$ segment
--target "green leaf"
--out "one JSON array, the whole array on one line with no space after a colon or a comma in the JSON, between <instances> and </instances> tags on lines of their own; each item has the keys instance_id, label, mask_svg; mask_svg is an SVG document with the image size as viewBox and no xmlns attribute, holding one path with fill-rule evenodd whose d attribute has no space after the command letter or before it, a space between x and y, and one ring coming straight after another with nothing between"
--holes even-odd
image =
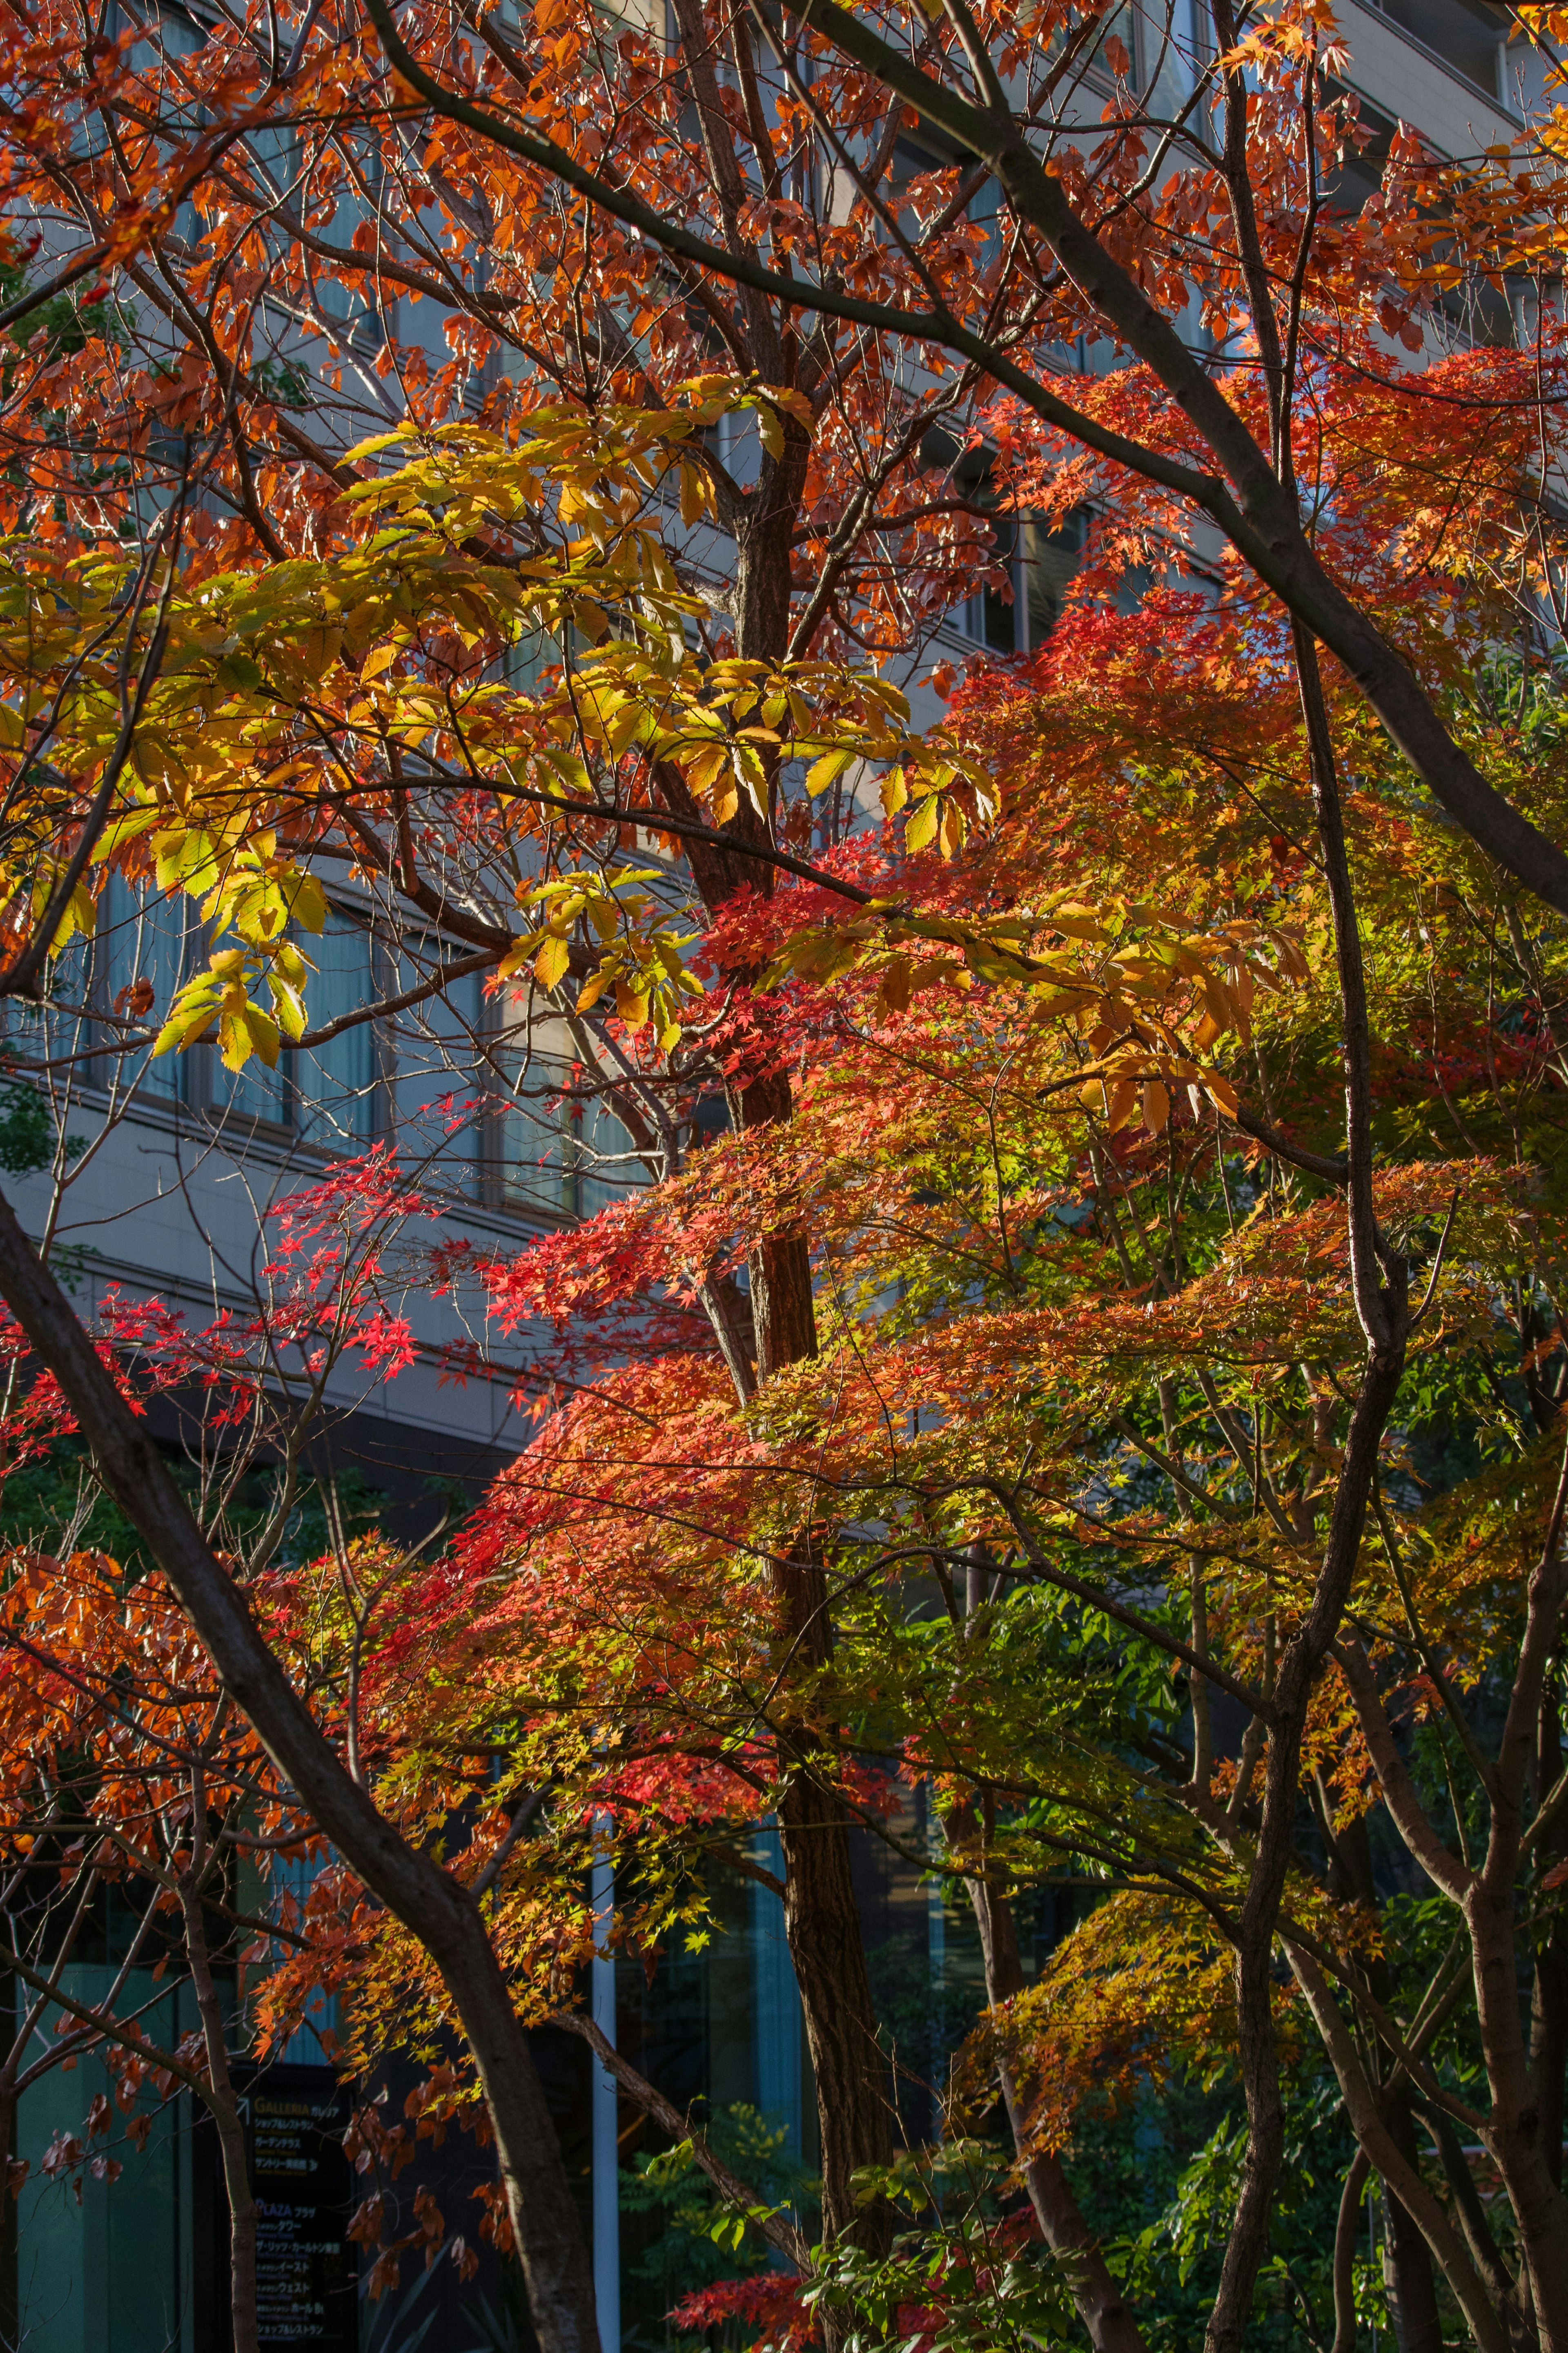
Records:
<instances>
[{"instance_id":1,"label":"green leaf","mask_svg":"<svg viewBox=\"0 0 1568 2353\"><path fill-rule=\"evenodd\" d=\"M935 836L940 807L940 797L932 792L923 799L908 820L905 830L905 847L910 851L917 851L928 846Z\"/></svg>"},{"instance_id":2,"label":"green leaf","mask_svg":"<svg viewBox=\"0 0 1568 2353\"><path fill-rule=\"evenodd\" d=\"M807 793L814 797L832 786L852 764L858 755L853 749L841 747L828 751L815 761L807 772L805 782Z\"/></svg>"}]
</instances>

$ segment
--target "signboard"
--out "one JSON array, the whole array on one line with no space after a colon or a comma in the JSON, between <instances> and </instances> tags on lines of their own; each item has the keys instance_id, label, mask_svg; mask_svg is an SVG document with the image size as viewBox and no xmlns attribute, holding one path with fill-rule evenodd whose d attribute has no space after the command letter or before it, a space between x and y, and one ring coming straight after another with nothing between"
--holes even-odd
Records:
<instances>
[{"instance_id":1,"label":"signboard","mask_svg":"<svg viewBox=\"0 0 1568 2353\"><path fill-rule=\"evenodd\" d=\"M350 2094L326 2069L280 2066L255 2075L244 2101L249 2129L252 2181L258 2213L257 2273L258 2341L263 2353L311 2347L350 2353L356 2343L357 2252L344 2237L355 2194L352 2170L341 2147L350 2113Z\"/></svg>"}]
</instances>

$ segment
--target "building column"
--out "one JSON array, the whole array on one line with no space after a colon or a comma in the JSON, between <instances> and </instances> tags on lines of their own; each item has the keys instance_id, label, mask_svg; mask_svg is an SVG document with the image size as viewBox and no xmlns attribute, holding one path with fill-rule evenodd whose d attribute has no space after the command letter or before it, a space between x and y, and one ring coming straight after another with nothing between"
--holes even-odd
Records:
<instances>
[{"instance_id":1,"label":"building column","mask_svg":"<svg viewBox=\"0 0 1568 2353\"><path fill-rule=\"evenodd\" d=\"M754 1880L750 1886L754 1976L753 2075L755 2105L769 2124L786 2126L785 2154L798 2160L803 2153L802 2018L800 1999L786 1939L783 1902L770 1888ZM781 1877L784 1870L782 1846L775 1824L763 1825L756 1844L757 1859Z\"/></svg>"},{"instance_id":2,"label":"building column","mask_svg":"<svg viewBox=\"0 0 1568 2353\"><path fill-rule=\"evenodd\" d=\"M621 2353L617 2094L614 2077L595 2058L592 2059L592 2240L595 2300L601 2353ZM607 1852L592 1864L591 1894L596 1933L595 1954L591 1966L591 2004L593 2021L612 2045L616 2039L616 1959L608 1940L614 1915L614 1870Z\"/></svg>"}]
</instances>

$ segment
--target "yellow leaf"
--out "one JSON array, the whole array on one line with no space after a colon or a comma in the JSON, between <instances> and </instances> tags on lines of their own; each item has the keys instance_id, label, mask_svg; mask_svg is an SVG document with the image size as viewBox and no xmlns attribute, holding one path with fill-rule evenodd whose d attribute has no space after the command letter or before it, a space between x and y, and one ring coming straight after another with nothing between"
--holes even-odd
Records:
<instances>
[{"instance_id":1,"label":"yellow leaf","mask_svg":"<svg viewBox=\"0 0 1568 2353\"><path fill-rule=\"evenodd\" d=\"M326 923L328 909L325 894L318 879L308 872L297 870L289 879L292 884L289 910L290 918L313 934L321 934Z\"/></svg>"},{"instance_id":2,"label":"yellow leaf","mask_svg":"<svg viewBox=\"0 0 1568 2353\"><path fill-rule=\"evenodd\" d=\"M344 453L340 462L343 466L352 466L398 443L405 437L400 429L370 437L356 444Z\"/></svg>"},{"instance_id":3,"label":"yellow leaf","mask_svg":"<svg viewBox=\"0 0 1568 2353\"><path fill-rule=\"evenodd\" d=\"M905 833L905 847L911 851L917 851L927 846L935 836L940 807L940 796L931 793L919 806L907 822Z\"/></svg>"},{"instance_id":4,"label":"yellow leaf","mask_svg":"<svg viewBox=\"0 0 1568 2353\"><path fill-rule=\"evenodd\" d=\"M1049 920L1054 927L1071 936L1092 940L1098 940L1106 936L1105 928L1096 911L1079 904L1072 903L1052 911Z\"/></svg>"},{"instance_id":5,"label":"yellow leaf","mask_svg":"<svg viewBox=\"0 0 1568 2353\"><path fill-rule=\"evenodd\" d=\"M805 782L807 793L814 797L833 785L851 764L856 755L852 749L838 748L829 751L815 761L807 772Z\"/></svg>"},{"instance_id":6,"label":"yellow leaf","mask_svg":"<svg viewBox=\"0 0 1568 2353\"><path fill-rule=\"evenodd\" d=\"M177 1048L183 1043L187 1024L175 1015L171 1015L160 1031L152 1050L153 1058L156 1059Z\"/></svg>"},{"instance_id":7,"label":"yellow leaf","mask_svg":"<svg viewBox=\"0 0 1568 2353\"><path fill-rule=\"evenodd\" d=\"M547 932L534 961L533 968L535 976L542 987L547 990L554 988L566 975L570 963L570 946L568 939L563 934Z\"/></svg>"},{"instance_id":8,"label":"yellow leaf","mask_svg":"<svg viewBox=\"0 0 1568 2353\"><path fill-rule=\"evenodd\" d=\"M679 468L680 499L680 512L682 523L689 527L697 522L707 510L710 502L709 487L705 477L694 467L683 459Z\"/></svg>"},{"instance_id":9,"label":"yellow leaf","mask_svg":"<svg viewBox=\"0 0 1568 2353\"><path fill-rule=\"evenodd\" d=\"M1151 1081L1144 1085L1142 1092L1142 1117L1144 1126L1156 1135L1163 1131L1169 1122L1170 1101L1166 1087L1159 1081Z\"/></svg>"}]
</instances>

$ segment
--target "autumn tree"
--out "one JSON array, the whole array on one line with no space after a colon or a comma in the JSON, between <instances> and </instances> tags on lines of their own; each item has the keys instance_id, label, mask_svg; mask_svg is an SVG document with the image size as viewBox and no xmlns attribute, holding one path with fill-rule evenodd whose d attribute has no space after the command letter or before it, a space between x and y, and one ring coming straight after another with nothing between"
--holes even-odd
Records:
<instances>
[{"instance_id":1,"label":"autumn tree","mask_svg":"<svg viewBox=\"0 0 1568 2353\"><path fill-rule=\"evenodd\" d=\"M1559 182L1548 142L1522 191L1490 166L1447 174L1403 138L1376 203L1351 220L1332 200L1360 132L1312 18L1216 13L1212 50L1172 78L1106 11L856 19L817 0L800 16L679 18L679 42L552 14L511 27L375 16L375 42L313 18L100 49L17 87L67 86L94 169L68 168L37 109L17 111L18 176L146 306L68 353L40 348L10 403L17 521L37 539L14 573L12 675L42 682L26 715L12 787L15 987L31 983L68 909L85 924L92 868L155 854L230 929L159 1034L169 1047L216 1023L230 1052L309 1042L300 935L333 860L505 982L525 968L652 1172L671 1179L617 1264L708 1329L658 1355L648 1378L710 1381L693 1460L739 1482L702 1575L739 1575L743 1620L752 1486L782 1498L763 1559L772 1760L752 1774L780 1815L787 1913L823 2113L830 2229L852 2224L852 2176L888 2149L879 2064L847 1876L848 1826L861 1802L841 1765L858 1706L826 1641L840 1540L776 1429L798 1398L797 1435L826 1427L819 1368L853 1350L878 1293L823 1290L836 1229L789 1075L835 1043L794 998L886 957L878 1022L896 1021L927 966L934 987L1042 995L1072 1034L1057 1076L1091 1091L1073 1165L1131 1293L1198 1280L1175 1243L1169 1271L1139 1277L1112 1143L1133 1117L1173 1140L1173 1101L1237 1123L1297 1177L1339 1187L1361 1361L1335 1358L1322 1489L1302 1487L1299 1543L1316 1561L1294 1611L1262 1610L1256 1671L1242 1642L1227 1685L1260 1705L1236 1818L1254 1842L1233 1862L1238 2048L1252 2137L1213 2327L1216 2348L1237 2340L1252 2299L1281 2156L1272 1963L1292 1867L1302 1745L1349 1600L1420 1305L1373 1186L1374 1074L1343 777L1436 797L1496 870L1562 903L1549 765L1514 760L1463 715L1490 647L1550 640L1552 532L1520 480L1550 480L1556 336L1540 302L1528 338L1434 365L1454 287L1549 266ZM1258 987L1314 986L1279 863L1195 880L1083 860L1058 884L1031 814L1086 830L1101 793L1192 756L1193 704L1234 704L1202 755L1239 801L1310 780L1310 811L1275 828L1321 862L1337 994L1343 1125L1295 1146L1243 1066L1225 1074ZM932 440L980 432L989 500L1095 518L1077 691L1109 708L1098 774L1029 757L1028 719L921 745L880 683L841 657L894 652L964 584L991 533L972 462ZM61 1301L13 1250L6 1289L226 1673L292 1746L296 1786L374 1884L402 1855L331 1770L128 1433ZM420 454L382 488L342 456L342 417L301 423L292 344L258 351L258 323L287 317L408 398ZM721 987L717 1018L676 1018L689 971L660 885L630 906L616 875L629 828L680 862ZM889 843L812 860L818 794L864 762L883 776ZM1216 617L1148 607L1148 632L1121 652L1094 608L1135 563L1212 586ZM1533 2312L1553 2311L1548 2250L1556 2211L1521 2123L1512 2164ZM395 287L449 309L455 357L435 373L384 322ZM517 2063L477 1915L456 1905L497 2065ZM622 1434L610 1465L629 1525L646 1525L662 1474ZM1043 2227L1068 2251L1084 2235L1044 2147L1030 2162ZM106 538L163 486L168 522L139 571ZM640 461L674 491L660 529L622 460L582 445L629 429ZM703 1090L723 1093L734 1140L710 1164L682 1124ZM1002 1544L1037 1570L1006 1505L925 1559ZM1096 2341L1126 2343L1117 2299L1093 2266L1079 2267ZM1261 1440L1216 1385L1203 1408L1237 1461ZM497 436L438 430L470 375ZM532 631L537 692L485 674ZM531 1451L529 1478L551 1494L550 1451L582 1436L579 1420ZM500 1300L538 1308L537 1269L500 1270ZM705 1643L693 1672L748 1653L745 1625ZM1005 1920L976 1870L1006 2000ZM989 1146L1005 1265L1010 1163ZM1178 1386L1160 1451L1184 1480ZM774 876L805 871L819 898L784 900ZM541 452L526 439L542 390L554 405ZM487 385L492 335L521 355ZM631 626L583 658L611 607ZM397 566L365 528L393 517ZM969 830L1004 820L989 864ZM1184 1635L1200 1685L1219 1661ZM738 474L731 421L756 419ZM1193 314L1212 339L1206 355L1178 331Z\"/></svg>"},{"instance_id":2,"label":"autumn tree","mask_svg":"<svg viewBox=\"0 0 1568 2353\"><path fill-rule=\"evenodd\" d=\"M123 2170L112 2137L142 2149L164 2102L183 2092L194 2096L216 2130L229 2218L231 2316L237 2348L257 2346L257 2212L231 2046L232 2013L220 1981L226 1958L296 1932L237 1912L237 1864L246 1850L305 1852L312 1835L279 1795L253 1733L216 1688L205 1653L159 1580L90 1547L59 1558L32 1551L9 1554L3 1628L6 1967L18 1989L17 2017L2 2071L8 2150L16 2102L54 2069L83 2067L88 2084L103 2070L108 2084L83 2094L80 2130L58 2130L41 2161L46 2179L68 2183L86 2170L111 2183ZM95 1926L110 1956L107 1986L93 1999L77 1989L73 1957ZM162 2023L172 1991L187 1986L199 2022L176 2041ZM120 1950L103 1928L111 1905L132 1923ZM11 2158L10 2198L20 2200L28 2167Z\"/></svg>"}]
</instances>

